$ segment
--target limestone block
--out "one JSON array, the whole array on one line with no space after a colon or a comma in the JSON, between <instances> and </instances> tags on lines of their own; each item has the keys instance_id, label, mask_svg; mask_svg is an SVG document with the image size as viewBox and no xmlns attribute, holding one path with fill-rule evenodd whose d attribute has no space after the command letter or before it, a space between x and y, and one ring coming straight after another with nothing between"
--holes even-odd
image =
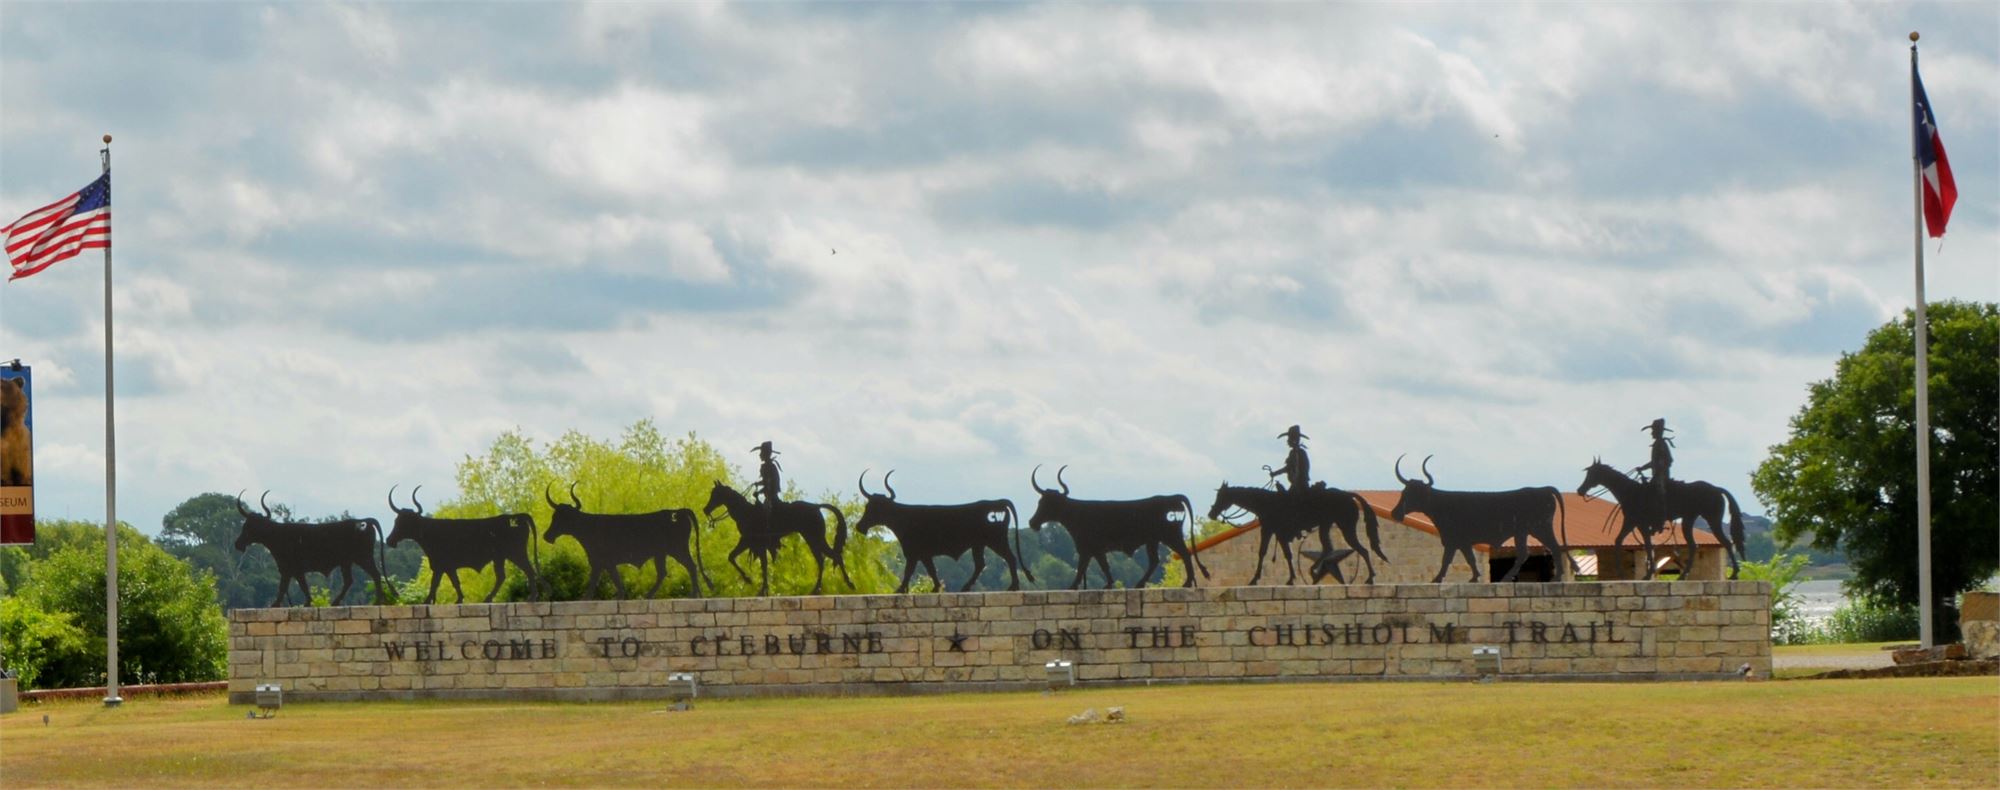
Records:
<instances>
[{"instance_id":1,"label":"limestone block","mask_svg":"<svg viewBox=\"0 0 2000 790\"><path fill-rule=\"evenodd\" d=\"M1658 659L1647 657L1616 658L1614 665L1614 672L1622 674L1650 674L1660 671L1658 665Z\"/></svg>"},{"instance_id":2,"label":"limestone block","mask_svg":"<svg viewBox=\"0 0 2000 790\"><path fill-rule=\"evenodd\" d=\"M2000 623L1993 620L1966 620L1961 617L1961 633L1968 657L1982 659L2000 656Z\"/></svg>"},{"instance_id":3,"label":"limestone block","mask_svg":"<svg viewBox=\"0 0 2000 790\"><path fill-rule=\"evenodd\" d=\"M1718 627L1709 625L1697 625L1677 628L1676 639L1681 643L1714 641L1722 638L1722 629Z\"/></svg>"},{"instance_id":4,"label":"limestone block","mask_svg":"<svg viewBox=\"0 0 2000 790\"><path fill-rule=\"evenodd\" d=\"M1595 656L1570 658L1570 672L1580 674L1609 674L1616 671L1616 659L1612 658Z\"/></svg>"},{"instance_id":5,"label":"limestone block","mask_svg":"<svg viewBox=\"0 0 2000 790\"><path fill-rule=\"evenodd\" d=\"M1729 626L1718 629L1718 639L1730 641L1769 641L1769 631L1767 626L1756 625L1748 626Z\"/></svg>"},{"instance_id":6,"label":"limestone block","mask_svg":"<svg viewBox=\"0 0 2000 790\"><path fill-rule=\"evenodd\" d=\"M1466 611L1470 613L1496 613L1509 611L1510 599L1492 598L1472 598L1467 601Z\"/></svg>"}]
</instances>

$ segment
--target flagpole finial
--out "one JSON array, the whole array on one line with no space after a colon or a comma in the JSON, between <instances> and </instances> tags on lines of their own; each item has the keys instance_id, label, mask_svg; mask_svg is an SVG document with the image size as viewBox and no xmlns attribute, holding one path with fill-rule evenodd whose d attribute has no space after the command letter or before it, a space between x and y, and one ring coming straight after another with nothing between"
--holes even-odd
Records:
<instances>
[{"instance_id":1,"label":"flagpole finial","mask_svg":"<svg viewBox=\"0 0 2000 790\"><path fill-rule=\"evenodd\" d=\"M1909 38L1913 43L1919 41L1919 32L1913 31L1909 34Z\"/></svg>"},{"instance_id":2,"label":"flagpole finial","mask_svg":"<svg viewBox=\"0 0 2000 790\"><path fill-rule=\"evenodd\" d=\"M103 134L103 142L108 145L112 142L112 135L108 134Z\"/></svg>"}]
</instances>

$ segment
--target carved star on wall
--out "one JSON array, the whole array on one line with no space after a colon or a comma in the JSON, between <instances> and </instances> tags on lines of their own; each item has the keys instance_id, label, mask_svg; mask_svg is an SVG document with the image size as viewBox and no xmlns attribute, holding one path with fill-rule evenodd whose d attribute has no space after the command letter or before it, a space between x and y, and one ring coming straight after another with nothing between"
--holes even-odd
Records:
<instances>
[{"instance_id":1,"label":"carved star on wall","mask_svg":"<svg viewBox=\"0 0 2000 790\"><path fill-rule=\"evenodd\" d=\"M949 650L953 652L965 652L964 647L965 640L969 638L969 636L955 631L949 638L950 643Z\"/></svg>"}]
</instances>

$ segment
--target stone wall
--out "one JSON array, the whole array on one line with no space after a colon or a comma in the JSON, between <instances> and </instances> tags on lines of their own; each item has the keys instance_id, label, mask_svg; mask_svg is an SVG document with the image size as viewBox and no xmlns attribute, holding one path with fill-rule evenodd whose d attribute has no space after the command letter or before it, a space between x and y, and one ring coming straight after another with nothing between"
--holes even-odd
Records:
<instances>
[{"instance_id":1,"label":"stone wall","mask_svg":"<svg viewBox=\"0 0 2000 790\"><path fill-rule=\"evenodd\" d=\"M1366 679L1449 679L1473 676L1472 647L1499 646L1505 678L1655 679L1735 677L1743 664L1759 677L1770 672L1769 585L1763 582L1616 582L1612 583L1305 586L864 596L839 596L235 610L230 617L230 696L246 703L259 682L278 682L290 700L450 698L614 699L671 697L670 672L696 673L704 695L913 692L1039 688L1046 684L1045 661L1070 659L1081 684Z\"/></svg>"},{"instance_id":2,"label":"stone wall","mask_svg":"<svg viewBox=\"0 0 2000 790\"><path fill-rule=\"evenodd\" d=\"M1388 562L1371 555L1377 584L1428 584L1436 576L1442 555L1442 544L1435 534L1382 517L1378 529L1384 553L1394 561ZM1202 561L1210 568L1213 585L1248 585L1255 572L1261 529L1251 529L1201 552ZM1258 584L1285 584L1287 572L1278 544L1273 540L1263 564L1263 575ZM1348 580L1358 582L1367 579L1368 569L1358 554L1345 557L1339 567ZM1462 557L1455 556L1446 574L1446 581L1466 581L1472 573ZM1475 550L1481 579L1488 577L1488 552ZM1331 532L1331 540L1336 550L1349 548L1342 534L1336 529ZM1301 557L1298 561L1298 577L1309 581L1309 563ZM1320 547L1315 533L1308 536L1301 546L1316 551ZM1364 547L1368 545L1365 524L1357 524L1357 535ZM1329 576L1323 584L1339 584Z\"/></svg>"}]
</instances>

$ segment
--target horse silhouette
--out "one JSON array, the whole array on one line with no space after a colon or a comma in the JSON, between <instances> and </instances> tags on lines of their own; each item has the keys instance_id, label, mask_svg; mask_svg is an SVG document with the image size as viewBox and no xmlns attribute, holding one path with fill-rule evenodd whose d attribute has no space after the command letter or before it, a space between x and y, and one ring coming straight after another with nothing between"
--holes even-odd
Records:
<instances>
[{"instance_id":1,"label":"horse silhouette","mask_svg":"<svg viewBox=\"0 0 2000 790\"><path fill-rule=\"evenodd\" d=\"M1625 519L1613 545L1621 546L1628 535L1637 530L1647 552L1646 579L1654 578L1655 552L1651 536L1666 527L1668 522L1680 520L1686 547L1685 558L1681 566L1684 574L1692 571L1695 557L1695 518L1705 520L1713 533L1722 543L1731 567L1730 579L1737 579L1740 569L1738 555L1744 553L1744 524L1738 503L1729 491L1706 481L1669 480L1666 487L1666 501L1663 508L1656 486L1629 476L1595 458L1576 492L1583 497L1597 487L1604 487L1619 504ZM1723 517L1725 508L1730 518L1725 536Z\"/></svg>"},{"instance_id":2,"label":"horse silhouette","mask_svg":"<svg viewBox=\"0 0 2000 790\"><path fill-rule=\"evenodd\" d=\"M1302 490L1276 490L1224 484L1217 489L1215 502L1208 514L1210 519L1218 519L1230 508L1247 510L1258 519L1261 531L1257 568L1248 584L1255 585L1261 580L1262 566L1271 541L1276 538L1284 555L1288 571L1287 586L1295 583L1297 574L1291 544L1316 527L1320 540L1319 558L1334 555L1329 528L1338 526L1350 548L1360 555L1368 571L1367 583L1373 583L1375 574L1369 555L1358 540L1357 523L1365 517L1368 538L1375 555L1389 561L1380 548L1378 520L1373 510L1358 494L1331 487L1313 487ZM1325 573L1316 562L1315 569Z\"/></svg>"},{"instance_id":3,"label":"horse silhouette","mask_svg":"<svg viewBox=\"0 0 2000 790\"><path fill-rule=\"evenodd\" d=\"M769 567L786 535L798 534L814 555L816 575L811 594L821 594L826 563L830 559L851 588L853 583L845 567L843 554L847 535L847 526L843 514L831 505L809 502L771 501L768 509L753 503L743 494L717 480L703 510L711 519L719 507L738 525L739 541L728 555L728 562L746 582L751 581L746 572L738 563L736 558L747 551L756 553L762 573L760 595L770 595ZM831 514L837 523L831 547L824 536L825 524L822 512Z\"/></svg>"}]
</instances>

